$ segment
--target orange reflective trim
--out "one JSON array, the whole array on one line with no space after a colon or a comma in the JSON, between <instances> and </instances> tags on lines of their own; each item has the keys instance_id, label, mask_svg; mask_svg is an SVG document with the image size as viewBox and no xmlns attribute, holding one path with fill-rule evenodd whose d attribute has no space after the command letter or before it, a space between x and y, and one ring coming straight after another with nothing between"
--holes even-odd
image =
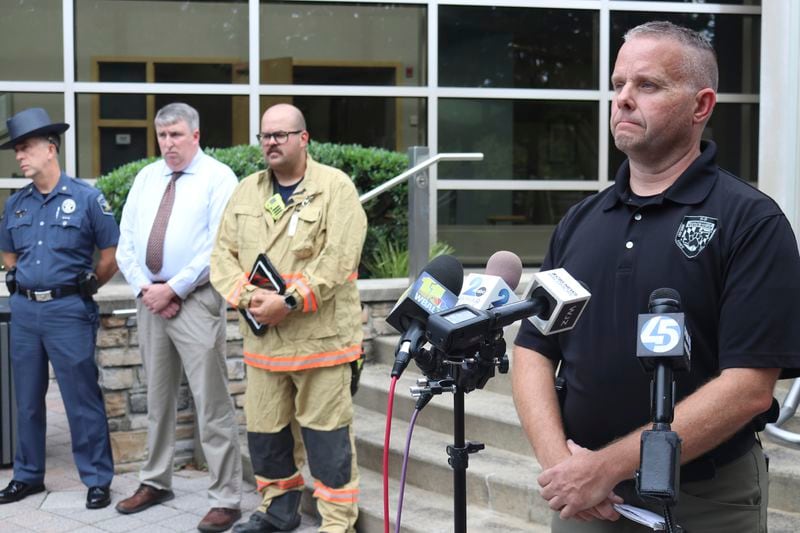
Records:
<instances>
[{"instance_id":1,"label":"orange reflective trim","mask_svg":"<svg viewBox=\"0 0 800 533\"><path fill-rule=\"evenodd\" d=\"M242 277L237 281L229 294L227 295L226 300L230 303L232 307L237 308L240 300L241 294L243 288L249 281L249 273L244 273Z\"/></svg>"},{"instance_id":2,"label":"orange reflective trim","mask_svg":"<svg viewBox=\"0 0 800 533\"><path fill-rule=\"evenodd\" d=\"M280 357L271 357L260 354L256 354L248 352L244 352L244 362L248 365L272 371L293 371L331 366L347 363L359 359L361 351L360 345L354 345L338 350L300 356Z\"/></svg>"},{"instance_id":3,"label":"orange reflective trim","mask_svg":"<svg viewBox=\"0 0 800 533\"><path fill-rule=\"evenodd\" d=\"M315 489L313 495L315 497L327 501L335 503L358 503L360 494L359 488L347 489L334 489L326 486L319 481L315 481L314 485Z\"/></svg>"},{"instance_id":4,"label":"orange reflective trim","mask_svg":"<svg viewBox=\"0 0 800 533\"><path fill-rule=\"evenodd\" d=\"M289 490L304 486L305 482L302 474L299 472L289 478L277 480L272 480L256 475L257 486L257 490L260 491L270 486L274 486L279 489L284 490Z\"/></svg>"},{"instance_id":5,"label":"orange reflective trim","mask_svg":"<svg viewBox=\"0 0 800 533\"><path fill-rule=\"evenodd\" d=\"M300 294L303 300L303 312L314 312L319 308L314 294L310 287L308 281L302 273L289 273L287 274L282 274L282 276L287 283L287 286L295 288Z\"/></svg>"},{"instance_id":6,"label":"orange reflective trim","mask_svg":"<svg viewBox=\"0 0 800 533\"><path fill-rule=\"evenodd\" d=\"M358 279L358 273L359 272L355 271L348 276L347 281L354 281Z\"/></svg>"}]
</instances>

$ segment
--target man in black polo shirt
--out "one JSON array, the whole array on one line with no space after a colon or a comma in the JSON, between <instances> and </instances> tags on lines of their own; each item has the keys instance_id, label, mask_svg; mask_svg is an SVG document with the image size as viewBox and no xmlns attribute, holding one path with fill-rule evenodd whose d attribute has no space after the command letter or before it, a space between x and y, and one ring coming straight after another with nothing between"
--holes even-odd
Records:
<instances>
[{"instance_id":1,"label":"man in black polo shirt","mask_svg":"<svg viewBox=\"0 0 800 533\"><path fill-rule=\"evenodd\" d=\"M792 228L773 200L715 165L715 143L699 141L715 105L718 71L713 47L701 34L664 22L653 22L628 31L611 76L614 90L610 123L616 146L629 156L617 173L615 185L573 207L556 228L543 269L562 267L589 286L593 297L575 330L552 337L541 337L526 320L516 341L512 378L517 411L543 470L538 479L542 494L553 511L553 532L642 532L644 527L620 518L611 505L623 501L659 511L659 506L637 499L632 477L639 464L640 433L650 427L650 376L642 370L636 357L637 314L647 312L649 294L660 287L678 290L692 336L691 372L676 374L678 403L672 428L682 439L681 487L674 518L687 532L766 533L767 483L765 459L754 433L752 420L770 407L774 385L782 369L800 369L800 328L788 326L797 323L796 301L800 301L800 261ZM559 374L566 382L566 393L560 398L554 390L554 373L560 363Z\"/></svg>"}]
</instances>

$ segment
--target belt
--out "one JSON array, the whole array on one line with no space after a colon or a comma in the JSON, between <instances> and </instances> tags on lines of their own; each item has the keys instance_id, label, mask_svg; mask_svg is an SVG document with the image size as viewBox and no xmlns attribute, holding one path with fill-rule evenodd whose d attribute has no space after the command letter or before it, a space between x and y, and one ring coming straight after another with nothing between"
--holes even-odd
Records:
<instances>
[{"instance_id":1,"label":"belt","mask_svg":"<svg viewBox=\"0 0 800 533\"><path fill-rule=\"evenodd\" d=\"M751 449L756 443L755 434L749 425L716 448L686 464L681 467L681 482L687 482L709 480L715 477L717 469L741 457Z\"/></svg>"},{"instance_id":2,"label":"belt","mask_svg":"<svg viewBox=\"0 0 800 533\"><path fill-rule=\"evenodd\" d=\"M79 294L79 289L75 286L71 287L59 287L51 289L36 290L19 287L17 289L17 293L27 298L28 300L40 302L47 302L55 299L72 295Z\"/></svg>"}]
</instances>

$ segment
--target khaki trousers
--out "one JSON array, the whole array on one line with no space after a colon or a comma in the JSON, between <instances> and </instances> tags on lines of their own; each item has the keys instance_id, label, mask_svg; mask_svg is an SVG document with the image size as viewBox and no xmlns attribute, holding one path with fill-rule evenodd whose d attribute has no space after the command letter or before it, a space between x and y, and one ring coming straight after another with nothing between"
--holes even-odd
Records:
<instances>
[{"instance_id":1,"label":"khaki trousers","mask_svg":"<svg viewBox=\"0 0 800 533\"><path fill-rule=\"evenodd\" d=\"M673 516L677 524L683 528L683 533L767 533L768 477L765 458L760 445L756 444L753 448L738 459L717 469L714 479L681 484L677 506L673 508ZM558 514L554 512L550 530L555 533L646 533L652 530L622 517L615 522L602 521L584 522L573 520L561 520ZM663 509L639 499L632 482L625 482L614 490L628 503L646 508L663 515Z\"/></svg>"},{"instance_id":2,"label":"khaki trousers","mask_svg":"<svg viewBox=\"0 0 800 533\"><path fill-rule=\"evenodd\" d=\"M197 418L199 435L211 479L208 496L211 507L239 508L242 488L242 464L234 406L227 386L225 309L223 299L207 284L188 295L177 316L167 320L151 313L139 300L137 304L138 338L147 379L148 429L147 445L148 457L140 473L141 482L159 489L171 489L175 441L177 403L183 368L193 396Z\"/></svg>"}]
</instances>

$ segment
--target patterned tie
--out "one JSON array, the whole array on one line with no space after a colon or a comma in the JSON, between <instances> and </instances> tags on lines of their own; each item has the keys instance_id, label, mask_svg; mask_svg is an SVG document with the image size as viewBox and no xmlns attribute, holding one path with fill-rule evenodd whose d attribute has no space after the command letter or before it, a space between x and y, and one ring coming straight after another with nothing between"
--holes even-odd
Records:
<instances>
[{"instance_id":1,"label":"patterned tie","mask_svg":"<svg viewBox=\"0 0 800 533\"><path fill-rule=\"evenodd\" d=\"M163 264L164 246L164 241L168 223L174 202L176 181L184 173L181 171L172 172L172 176L167 186L158 209L148 240L146 252L146 265L150 271L154 274L158 273L162 268Z\"/></svg>"}]
</instances>

